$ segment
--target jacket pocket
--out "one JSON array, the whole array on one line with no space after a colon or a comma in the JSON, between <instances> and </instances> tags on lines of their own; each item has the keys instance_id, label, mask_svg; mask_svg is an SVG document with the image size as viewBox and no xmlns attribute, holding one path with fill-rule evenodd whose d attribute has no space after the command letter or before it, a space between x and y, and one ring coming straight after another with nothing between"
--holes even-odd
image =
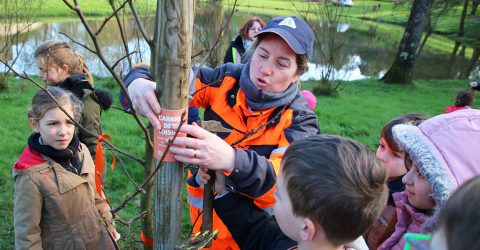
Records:
<instances>
[{"instance_id":1,"label":"jacket pocket","mask_svg":"<svg viewBox=\"0 0 480 250\"><path fill-rule=\"evenodd\" d=\"M43 242L46 249L57 250L70 249L74 249L73 237L69 227L67 223L62 221L56 221L54 222L47 222L43 225L45 225L46 232L42 232Z\"/></svg>"},{"instance_id":2,"label":"jacket pocket","mask_svg":"<svg viewBox=\"0 0 480 250\"><path fill-rule=\"evenodd\" d=\"M84 212L80 216L77 225L80 233L83 240L87 246L91 244L97 244L101 237L102 232L101 231L101 223L103 223L97 211L93 211L94 207L86 207Z\"/></svg>"}]
</instances>

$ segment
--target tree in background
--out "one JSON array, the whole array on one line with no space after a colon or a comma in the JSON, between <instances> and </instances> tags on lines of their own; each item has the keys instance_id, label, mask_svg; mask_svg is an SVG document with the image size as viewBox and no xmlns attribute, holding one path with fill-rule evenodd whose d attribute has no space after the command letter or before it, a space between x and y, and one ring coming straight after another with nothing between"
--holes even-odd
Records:
<instances>
[{"instance_id":1,"label":"tree in background","mask_svg":"<svg viewBox=\"0 0 480 250\"><path fill-rule=\"evenodd\" d=\"M480 0L472 0L472 8L470 14L471 15L475 15L479 4L480 4Z\"/></svg>"},{"instance_id":2,"label":"tree in background","mask_svg":"<svg viewBox=\"0 0 480 250\"><path fill-rule=\"evenodd\" d=\"M313 58L308 59L319 66L315 69L320 75L320 80L313 90L315 95L330 96L334 96L338 95L338 91L341 84L340 78L346 77L357 66L355 60L349 57L349 52L352 48L347 46L347 42L353 40L352 34L347 31L350 27L345 18L348 14L349 7L339 6L335 6L330 3L322 3L314 5L309 5L307 11L301 11L297 8L298 15L308 21L314 30L315 40L315 50Z\"/></svg>"},{"instance_id":3,"label":"tree in background","mask_svg":"<svg viewBox=\"0 0 480 250\"><path fill-rule=\"evenodd\" d=\"M427 15L430 11L432 7L432 1L428 0L414 0L411 8L410 15L405 28L404 34L400 42L394 62L382 79L386 83L392 83L411 84L412 82L413 69L416 57L417 50L419 47L420 41L422 37Z\"/></svg>"},{"instance_id":4,"label":"tree in background","mask_svg":"<svg viewBox=\"0 0 480 250\"><path fill-rule=\"evenodd\" d=\"M0 3L0 59L7 61L13 66L18 58L19 52L23 47L24 41L22 38L21 34L30 30L35 20L36 15L35 11L41 3L41 1L29 0L2 0ZM8 89L8 76L9 70L5 69L0 71L0 93Z\"/></svg>"}]
</instances>

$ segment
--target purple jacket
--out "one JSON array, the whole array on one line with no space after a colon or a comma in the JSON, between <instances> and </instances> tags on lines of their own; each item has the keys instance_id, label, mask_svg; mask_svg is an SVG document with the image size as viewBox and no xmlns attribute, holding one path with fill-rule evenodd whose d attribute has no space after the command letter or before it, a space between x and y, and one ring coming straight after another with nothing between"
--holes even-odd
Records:
<instances>
[{"instance_id":1,"label":"purple jacket","mask_svg":"<svg viewBox=\"0 0 480 250\"><path fill-rule=\"evenodd\" d=\"M423 233L421 227L424 222L430 217L425 214L420 212L409 204L407 196L405 192L398 193L394 193L393 198L396 205L397 217L398 221L395 227L395 232L377 249L381 250L388 249L396 250L400 250L404 249L405 241L403 237L406 233Z\"/></svg>"}]
</instances>

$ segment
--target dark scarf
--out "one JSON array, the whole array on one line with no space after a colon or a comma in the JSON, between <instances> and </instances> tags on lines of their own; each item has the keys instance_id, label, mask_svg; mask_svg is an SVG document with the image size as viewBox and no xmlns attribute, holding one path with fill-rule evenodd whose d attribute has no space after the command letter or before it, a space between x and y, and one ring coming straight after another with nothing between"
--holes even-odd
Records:
<instances>
[{"instance_id":1,"label":"dark scarf","mask_svg":"<svg viewBox=\"0 0 480 250\"><path fill-rule=\"evenodd\" d=\"M394 206L395 206L395 204L392 196L393 194L394 193L401 192L405 190L405 185L402 181L402 176L391 179L389 179L387 183L389 189L388 204Z\"/></svg>"},{"instance_id":2,"label":"dark scarf","mask_svg":"<svg viewBox=\"0 0 480 250\"><path fill-rule=\"evenodd\" d=\"M81 73L79 74L74 74L66 78L59 86L60 87L64 89L68 90L75 94L75 96L81 100L83 100L85 94L85 90L87 89L93 91L94 91L93 87L91 85L88 81L87 76L86 74Z\"/></svg>"},{"instance_id":3,"label":"dark scarf","mask_svg":"<svg viewBox=\"0 0 480 250\"><path fill-rule=\"evenodd\" d=\"M294 99L297 94L299 90L297 82L292 83L285 91L278 93L265 92L259 89L254 85L250 79L250 72L249 74L250 63L247 63L244 67L240 79L240 87L245 94L247 103L251 109L256 110L263 110L284 105L290 103Z\"/></svg>"},{"instance_id":4,"label":"dark scarf","mask_svg":"<svg viewBox=\"0 0 480 250\"><path fill-rule=\"evenodd\" d=\"M58 150L48 145L44 145L40 143L40 133L33 133L28 139L28 144L31 149L54 160L56 162L63 166L64 169L75 174L80 175L82 168L82 163L78 154L78 150L80 143L78 137L75 135L67 148L63 150Z\"/></svg>"}]
</instances>

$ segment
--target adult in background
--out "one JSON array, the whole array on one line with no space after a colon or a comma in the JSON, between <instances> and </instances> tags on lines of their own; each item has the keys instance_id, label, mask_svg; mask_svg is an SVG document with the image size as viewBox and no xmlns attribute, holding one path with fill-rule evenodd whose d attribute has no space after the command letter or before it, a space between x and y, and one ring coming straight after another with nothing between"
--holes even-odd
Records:
<instances>
[{"instance_id":1,"label":"adult in background","mask_svg":"<svg viewBox=\"0 0 480 250\"><path fill-rule=\"evenodd\" d=\"M224 127L231 129L230 133L213 134L195 125L183 125L180 131L188 134L192 137L177 138L170 149L178 161L191 165L222 168L228 169L226 180L228 191L240 193L252 198L257 206L271 212L275 201L273 196L276 174L279 173L280 163L286 149L293 141L319 133L317 118L300 92L299 85L300 76L308 70L307 61L312 56L314 34L308 24L297 16L273 18L258 35L251 50L253 54L247 64L225 64L214 69L208 68L201 68L190 89L200 91L193 96L190 105L205 108L204 119L220 121ZM133 69L125 79L134 109L147 117L156 129L161 129L158 119L161 109L154 92L156 85L151 79L148 66L144 65ZM188 189L191 217L193 222L200 214L203 201L203 189L194 177L188 180ZM214 213L213 230L218 229L218 238L213 241L211 249L238 249L227 228ZM199 232L201 222L196 221L194 232ZM230 144L240 141L232 147Z\"/></svg>"},{"instance_id":2,"label":"adult in background","mask_svg":"<svg viewBox=\"0 0 480 250\"><path fill-rule=\"evenodd\" d=\"M246 22L240 30L240 34L236 38L235 40L230 43L229 47L226 52L224 59L224 63L230 62L236 64L245 63L244 55L248 48L252 45L255 40L255 36L260 32L263 27L265 27L265 22L261 18L257 17L252 17Z\"/></svg>"}]
</instances>

